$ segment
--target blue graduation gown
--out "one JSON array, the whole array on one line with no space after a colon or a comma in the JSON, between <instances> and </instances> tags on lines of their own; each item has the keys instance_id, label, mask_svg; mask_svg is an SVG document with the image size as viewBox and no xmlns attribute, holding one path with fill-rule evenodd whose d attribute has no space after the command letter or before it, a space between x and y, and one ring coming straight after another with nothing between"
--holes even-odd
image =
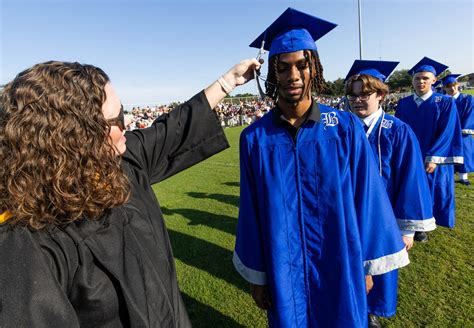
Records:
<instances>
[{"instance_id":1,"label":"blue graduation gown","mask_svg":"<svg viewBox=\"0 0 474 328\"><path fill-rule=\"evenodd\" d=\"M454 175L454 173L453 164L463 164L461 130L459 118L454 101L451 97L445 96L434 92L431 97L417 107L412 95L399 100L397 107L396 116L410 126L417 137L425 163L432 162L438 164L434 172L427 175L433 203L433 213L437 224L446 227L453 228L455 223Z\"/></svg>"},{"instance_id":2,"label":"blue graduation gown","mask_svg":"<svg viewBox=\"0 0 474 328\"><path fill-rule=\"evenodd\" d=\"M459 115L462 133L462 140L463 152L464 164L455 166L455 172L465 173L474 172L474 97L470 95L464 94L460 94L455 101L458 112Z\"/></svg>"},{"instance_id":3,"label":"blue graduation gown","mask_svg":"<svg viewBox=\"0 0 474 328\"><path fill-rule=\"evenodd\" d=\"M409 126L398 119L388 114L384 114L380 117L368 136L368 140L380 170L381 164L382 177L398 223L400 230L423 231L430 231L436 228L435 220L432 213L432 202L418 141ZM396 313L397 295L398 269L384 274L373 277L374 286L368 297L368 312L379 316L390 317Z\"/></svg>"},{"instance_id":4,"label":"blue graduation gown","mask_svg":"<svg viewBox=\"0 0 474 328\"><path fill-rule=\"evenodd\" d=\"M367 327L367 307L364 274L377 275L399 268L409 263L408 256L401 239L396 221L382 182L379 176L371 150L360 124L352 114L314 103L313 110L321 110L317 121L309 120L301 126L295 142L287 129L275 120L274 110L244 130L240 139L241 184L239 217L233 262L238 272L249 282L259 285L269 285L273 306L268 312L270 327Z\"/></svg>"}]
</instances>

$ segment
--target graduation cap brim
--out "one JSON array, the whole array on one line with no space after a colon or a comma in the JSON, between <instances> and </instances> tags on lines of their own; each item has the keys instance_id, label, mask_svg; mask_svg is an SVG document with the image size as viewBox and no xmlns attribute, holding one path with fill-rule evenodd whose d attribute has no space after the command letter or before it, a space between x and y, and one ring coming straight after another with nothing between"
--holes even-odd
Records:
<instances>
[{"instance_id":1,"label":"graduation cap brim","mask_svg":"<svg viewBox=\"0 0 474 328\"><path fill-rule=\"evenodd\" d=\"M359 60L355 60L350 70L345 79L346 81L352 76L358 74L367 74L379 79L385 82L386 78L392 73L395 68L399 63L395 61Z\"/></svg>"},{"instance_id":2,"label":"graduation cap brim","mask_svg":"<svg viewBox=\"0 0 474 328\"><path fill-rule=\"evenodd\" d=\"M264 46L264 50L270 50L273 40L277 37L286 32L297 29L302 29L308 32L312 40L305 39L305 43L312 42L315 48L314 42L319 39L337 26L336 24L324 20L297 10L290 7L284 12L262 33L248 46L261 49L263 39L265 41ZM290 52L307 49L306 48L300 49L296 49L299 48L304 47L303 42L299 47L298 45L289 47L283 47L279 53L283 52L285 50L289 50L286 52ZM297 39L295 43L299 43Z\"/></svg>"},{"instance_id":3,"label":"graduation cap brim","mask_svg":"<svg viewBox=\"0 0 474 328\"><path fill-rule=\"evenodd\" d=\"M407 72L411 75L414 75L415 73L427 71L427 72L431 72L436 76L437 76L443 72L448 68L448 66L438 62L434 60L427 57L425 57L422 59Z\"/></svg>"}]
</instances>

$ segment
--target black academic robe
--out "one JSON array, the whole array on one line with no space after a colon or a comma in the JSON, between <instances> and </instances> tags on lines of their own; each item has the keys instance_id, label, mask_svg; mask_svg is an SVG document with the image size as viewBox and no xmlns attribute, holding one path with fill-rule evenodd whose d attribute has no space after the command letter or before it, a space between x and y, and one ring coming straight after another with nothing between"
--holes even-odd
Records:
<instances>
[{"instance_id":1,"label":"black academic robe","mask_svg":"<svg viewBox=\"0 0 474 328\"><path fill-rule=\"evenodd\" d=\"M170 244L160 208L151 185L183 170L228 147L223 131L203 92L174 110L168 115L158 118L150 128L126 133L127 150L123 157L123 168L130 180L132 191L130 202L110 210L99 220L83 220L64 227L53 227L40 231L32 231L23 227L12 227L5 223L0 228L0 327L186 327L191 325L178 288L174 262Z\"/></svg>"}]
</instances>

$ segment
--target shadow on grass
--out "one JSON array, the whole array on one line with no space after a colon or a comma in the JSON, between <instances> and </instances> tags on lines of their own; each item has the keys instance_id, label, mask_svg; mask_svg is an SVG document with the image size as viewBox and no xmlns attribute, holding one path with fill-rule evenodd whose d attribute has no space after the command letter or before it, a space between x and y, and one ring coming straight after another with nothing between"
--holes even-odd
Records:
<instances>
[{"instance_id":1,"label":"shadow on grass","mask_svg":"<svg viewBox=\"0 0 474 328\"><path fill-rule=\"evenodd\" d=\"M240 187L240 182L225 182L221 184L229 186L234 187Z\"/></svg>"},{"instance_id":2,"label":"shadow on grass","mask_svg":"<svg viewBox=\"0 0 474 328\"><path fill-rule=\"evenodd\" d=\"M239 196L231 195L216 194L212 193L193 192L189 192L186 194L193 198L206 199L213 199L223 203L232 205L238 207L239 205Z\"/></svg>"},{"instance_id":3,"label":"shadow on grass","mask_svg":"<svg viewBox=\"0 0 474 328\"><path fill-rule=\"evenodd\" d=\"M245 327L231 318L224 315L213 308L198 301L185 293L181 293L193 327Z\"/></svg>"},{"instance_id":4,"label":"shadow on grass","mask_svg":"<svg viewBox=\"0 0 474 328\"><path fill-rule=\"evenodd\" d=\"M174 257L178 259L186 264L207 272L211 275L225 281L248 293L248 284L239 275L235 270L232 261L232 252L221 247L201 239L172 230L168 230L172 246Z\"/></svg>"},{"instance_id":5,"label":"shadow on grass","mask_svg":"<svg viewBox=\"0 0 474 328\"><path fill-rule=\"evenodd\" d=\"M190 221L189 225L204 225L230 234L235 235L237 227L237 219L233 217L224 215L219 215L199 210L193 209L187 209L183 208L179 209L170 209L165 207L161 207L163 215L169 215L178 214L184 217Z\"/></svg>"}]
</instances>

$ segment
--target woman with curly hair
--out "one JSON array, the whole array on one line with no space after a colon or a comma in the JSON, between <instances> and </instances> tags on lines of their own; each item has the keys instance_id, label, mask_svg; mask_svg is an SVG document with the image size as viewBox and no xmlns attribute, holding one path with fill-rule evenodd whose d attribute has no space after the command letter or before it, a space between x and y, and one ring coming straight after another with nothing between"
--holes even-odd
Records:
<instances>
[{"instance_id":1,"label":"woman with curly hair","mask_svg":"<svg viewBox=\"0 0 474 328\"><path fill-rule=\"evenodd\" d=\"M228 143L212 108L236 86L246 83L261 65L254 58L236 65L207 88L173 111L158 118L150 128L125 132L123 107L107 75L99 68L89 65L54 61L38 64L17 75L2 91L0 97L0 182L0 327L119 327L123 326L146 327L178 327L191 325L179 292L170 243L159 206L151 186L203 160L228 147Z\"/></svg>"}]
</instances>

